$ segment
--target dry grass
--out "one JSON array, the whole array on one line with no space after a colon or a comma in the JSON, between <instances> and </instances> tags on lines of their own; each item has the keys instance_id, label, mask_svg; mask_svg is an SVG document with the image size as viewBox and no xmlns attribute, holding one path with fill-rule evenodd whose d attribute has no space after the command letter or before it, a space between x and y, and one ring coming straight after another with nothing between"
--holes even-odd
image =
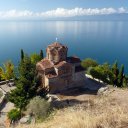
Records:
<instances>
[{"instance_id":1,"label":"dry grass","mask_svg":"<svg viewBox=\"0 0 128 128\"><path fill-rule=\"evenodd\" d=\"M128 106L128 102L125 102L125 99L123 105L120 101L122 100L117 97L115 97L116 95L114 94L115 92L112 92L114 93L108 96L97 96L86 103L80 104L78 104L75 106L70 107L61 109L57 111L57 112L51 119L46 121L43 123L32 125L30 125L22 127L23 128L128 128L128 112L127 110ZM126 89L126 91L124 91L123 90L121 94L123 95L123 92L126 94L126 92L127 91L127 96L126 99L128 99L128 91ZM20 126L17 128L21 128ZM118 92L118 91L116 92L117 94Z\"/></svg>"}]
</instances>

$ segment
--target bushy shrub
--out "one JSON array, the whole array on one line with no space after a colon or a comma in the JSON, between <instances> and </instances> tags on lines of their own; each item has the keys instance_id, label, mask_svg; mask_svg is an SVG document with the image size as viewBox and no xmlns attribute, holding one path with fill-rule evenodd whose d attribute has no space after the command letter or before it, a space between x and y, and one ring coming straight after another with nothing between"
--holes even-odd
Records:
<instances>
[{"instance_id":1,"label":"bushy shrub","mask_svg":"<svg viewBox=\"0 0 128 128\"><path fill-rule=\"evenodd\" d=\"M20 111L17 109L12 109L8 114L8 118L12 121L16 121L16 120L20 119L21 115Z\"/></svg>"},{"instance_id":2,"label":"bushy shrub","mask_svg":"<svg viewBox=\"0 0 128 128\"><path fill-rule=\"evenodd\" d=\"M49 112L51 107L50 108L50 103L49 103L44 99L38 96L34 98L30 101L30 102L27 107L27 112L30 114L34 115L36 119L45 119L47 116Z\"/></svg>"},{"instance_id":3,"label":"bushy shrub","mask_svg":"<svg viewBox=\"0 0 128 128\"><path fill-rule=\"evenodd\" d=\"M111 84L113 80L113 74L109 65L110 64L104 63L103 65L99 65L95 67L90 68L90 70L88 71L90 75L92 75L93 78L96 78L104 82L105 83Z\"/></svg>"},{"instance_id":4,"label":"bushy shrub","mask_svg":"<svg viewBox=\"0 0 128 128\"><path fill-rule=\"evenodd\" d=\"M81 62L82 67L86 69L86 70L90 67L94 67L98 66L98 62L90 58L88 58L86 59Z\"/></svg>"}]
</instances>

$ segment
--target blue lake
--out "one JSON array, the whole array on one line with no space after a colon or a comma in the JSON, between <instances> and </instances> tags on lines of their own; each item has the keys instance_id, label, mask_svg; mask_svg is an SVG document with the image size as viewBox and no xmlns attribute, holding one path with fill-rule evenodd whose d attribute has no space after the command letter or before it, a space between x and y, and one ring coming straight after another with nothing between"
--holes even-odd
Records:
<instances>
[{"instance_id":1,"label":"blue lake","mask_svg":"<svg viewBox=\"0 0 128 128\"><path fill-rule=\"evenodd\" d=\"M39 53L41 48L45 51L45 50L48 44L55 42L56 36L58 39L58 41L68 46L69 50L69 55L76 55L80 57L82 59L89 57L96 59L99 63L107 62L112 63L116 60L118 60L120 64L124 63L127 74L128 72L128 21L33 21L15 22L7 21L5 22L1 21L0 24L0 64L1 64L7 60L11 60L16 64L18 63L20 56L20 49L24 49L25 52L29 54L34 52Z\"/></svg>"}]
</instances>

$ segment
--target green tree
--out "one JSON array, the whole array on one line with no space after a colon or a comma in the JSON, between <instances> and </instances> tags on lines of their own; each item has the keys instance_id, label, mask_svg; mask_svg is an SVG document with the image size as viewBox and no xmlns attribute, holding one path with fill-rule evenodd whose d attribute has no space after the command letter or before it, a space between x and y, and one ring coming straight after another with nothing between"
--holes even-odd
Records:
<instances>
[{"instance_id":1,"label":"green tree","mask_svg":"<svg viewBox=\"0 0 128 128\"><path fill-rule=\"evenodd\" d=\"M44 57L43 50L40 50L40 58L43 59Z\"/></svg>"},{"instance_id":2,"label":"green tree","mask_svg":"<svg viewBox=\"0 0 128 128\"><path fill-rule=\"evenodd\" d=\"M88 58L86 59L81 62L82 68L83 66L86 70L90 67L94 67L98 66L98 65L97 61L94 60L90 58Z\"/></svg>"},{"instance_id":3,"label":"green tree","mask_svg":"<svg viewBox=\"0 0 128 128\"><path fill-rule=\"evenodd\" d=\"M123 82L124 74L124 65L121 65L120 71L118 77L118 86L121 87L123 86Z\"/></svg>"},{"instance_id":4,"label":"green tree","mask_svg":"<svg viewBox=\"0 0 128 128\"><path fill-rule=\"evenodd\" d=\"M37 91L39 87L39 84L38 86L35 70L36 70L35 68L35 64L33 64L30 57L26 56L25 56L23 61L20 62L18 70L19 70L19 77L17 82L16 83L17 88L11 91L11 93L9 95L9 100L13 103L14 103L17 108L20 108L20 110L24 109L30 100L32 98L37 95L41 94L42 93L37 94ZM46 94L45 92L44 96Z\"/></svg>"},{"instance_id":5,"label":"green tree","mask_svg":"<svg viewBox=\"0 0 128 128\"><path fill-rule=\"evenodd\" d=\"M119 72L117 60L112 66L112 72L114 76L113 81L114 87L116 85L117 87L118 83L118 78Z\"/></svg>"},{"instance_id":6,"label":"green tree","mask_svg":"<svg viewBox=\"0 0 128 128\"><path fill-rule=\"evenodd\" d=\"M27 104L28 104L30 97L29 92L28 92L24 89L28 87L25 87L28 85L24 85L24 84L19 82L18 84L17 82L17 88L11 91L11 93L9 95L9 102L10 100L13 104L14 102L15 107L20 109L20 110L24 109Z\"/></svg>"},{"instance_id":7,"label":"green tree","mask_svg":"<svg viewBox=\"0 0 128 128\"><path fill-rule=\"evenodd\" d=\"M41 56L35 53L34 53L29 57L31 58L31 62L35 65L37 65L35 64L41 60Z\"/></svg>"},{"instance_id":8,"label":"green tree","mask_svg":"<svg viewBox=\"0 0 128 128\"><path fill-rule=\"evenodd\" d=\"M103 66L102 65L98 65L100 66L95 67L95 69L97 73L97 74L96 78L103 81L104 82L106 82L107 77L105 73L104 72Z\"/></svg>"},{"instance_id":9,"label":"green tree","mask_svg":"<svg viewBox=\"0 0 128 128\"><path fill-rule=\"evenodd\" d=\"M20 119L20 117L21 115L19 110L17 109L13 109L8 113L7 117L8 115L8 118L12 121L18 121L16 120Z\"/></svg>"},{"instance_id":10,"label":"green tree","mask_svg":"<svg viewBox=\"0 0 128 128\"><path fill-rule=\"evenodd\" d=\"M33 63L31 61L30 57L26 55L24 58L24 61L21 61L18 68L20 76L21 77L23 77L30 81L33 81L35 74L35 67Z\"/></svg>"},{"instance_id":11,"label":"green tree","mask_svg":"<svg viewBox=\"0 0 128 128\"><path fill-rule=\"evenodd\" d=\"M123 83L122 87L128 87L128 79L125 75L123 79Z\"/></svg>"},{"instance_id":12,"label":"green tree","mask_svg":"<svg viewBox=\"0 0 128 128\"><path fill-rule=\"evenodd\" d=\"M103 65L99 65L90 69L90 73L94 79L95 78L96 78L106 83L111 83L111 78L113 77L110 67L108 63L104 63Z\"/></svg>"},{"instance_id":13,"label":"green tree","mask_svg":"<svg viewBox=\"0 0 128 128\"><path fill-rule=\"evenodd\" d=\"M36 91L35 87L36 89L35 76L35 68L32 63L30 58L27 56L25 56L24 59L24 61L21 61L19 65L19 78L17 82L16 83L17 88L11 91L10 95L9 96L9 100L14 103L17 108L24 109L27 104L32 97L36 95Z\"/></svg>"},{"instance_id":14,"label":"green tree","mask_svg":"<svg viewBox=\"0 0 128 128\"><path fill-rule=\"evenodd\" d=\"M93 76L91 77L101 80L101 75L102 75L100 71L99 72L99 67L93 67L92 69L91 67L90 74L91 75Z\"/></svg>"},{"instance_id":15,"label":"green tree","mask_svg":"<svg viewBox=\"0 0 128 128\"><path fill-rule=\"evenodd\" d=\"M1 66L0 71L0 73L1 79L5 80L9 80L10 79L15 78L14 68L14 64L10 61L7 61L7 62L3 64L3 69Z\"/></svg>"},{"instance_id":16,"label":"green tree","mask_svg":"<svg viewBox=\"0 0 128 128\"><path fill-rule=\"evenodd\" d=\"M112 84L112 82L114 77L109 64L107 63L103 63L105 64L101 65L102 79L101 80L106 83L111 84Z\"/></svg>"},{"instance_id":17,"label":"green tree","mask_svg":"<svg viewBox=\"0 0 128 128\"><path fill-rule=\"evenodd\" d=\"M0 81L4 79L3 78L4 71L2 67L0 67Z\"/></svg>"},{"instance_id":18,"label":"green tree","mask_svg":"<svg viewBox=\"0 0 128 128\"><path fill-rule=\"evenodd\" d=\"M21 60L25 59L24 58L24 52L22 48L21 50Z\"/></svg>"}]
</instances>

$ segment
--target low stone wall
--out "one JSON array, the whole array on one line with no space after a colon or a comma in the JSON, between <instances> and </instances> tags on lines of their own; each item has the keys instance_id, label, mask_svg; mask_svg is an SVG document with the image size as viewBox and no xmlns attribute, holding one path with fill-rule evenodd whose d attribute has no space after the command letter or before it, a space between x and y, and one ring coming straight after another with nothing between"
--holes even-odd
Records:
<instances>
[{"instance_id":1,"label":"low stone wall","mask_svg":"<svg viewBox=\"0 0 128 128\"><path fill-rule=\"evenodd\" d=\"M0 84L1 85L11 82L9 81L14 82L14 79L9 79L11 80L1 81Z\"/></svg>"},{"instance_id":2,"label":"low stone wall","mask_svg":"<svg viewBox=\"0 0 128 128\"><path fill-rule=\"evenodd\" d=\"M92 77L91 75L85 74L86 77L96 81L100 83L104 83L104 82L98 79Z\"/></svg>"},{"instance_id":3,"label":"low stone wall","mask_svg":"<svg viewBox=\"0 0 128 128\"><path fill-rule=\"evenodd\" d=\"M6 81L2 81L1 80L0 85L6 84Z\"/></svg>"}]
</instances>

